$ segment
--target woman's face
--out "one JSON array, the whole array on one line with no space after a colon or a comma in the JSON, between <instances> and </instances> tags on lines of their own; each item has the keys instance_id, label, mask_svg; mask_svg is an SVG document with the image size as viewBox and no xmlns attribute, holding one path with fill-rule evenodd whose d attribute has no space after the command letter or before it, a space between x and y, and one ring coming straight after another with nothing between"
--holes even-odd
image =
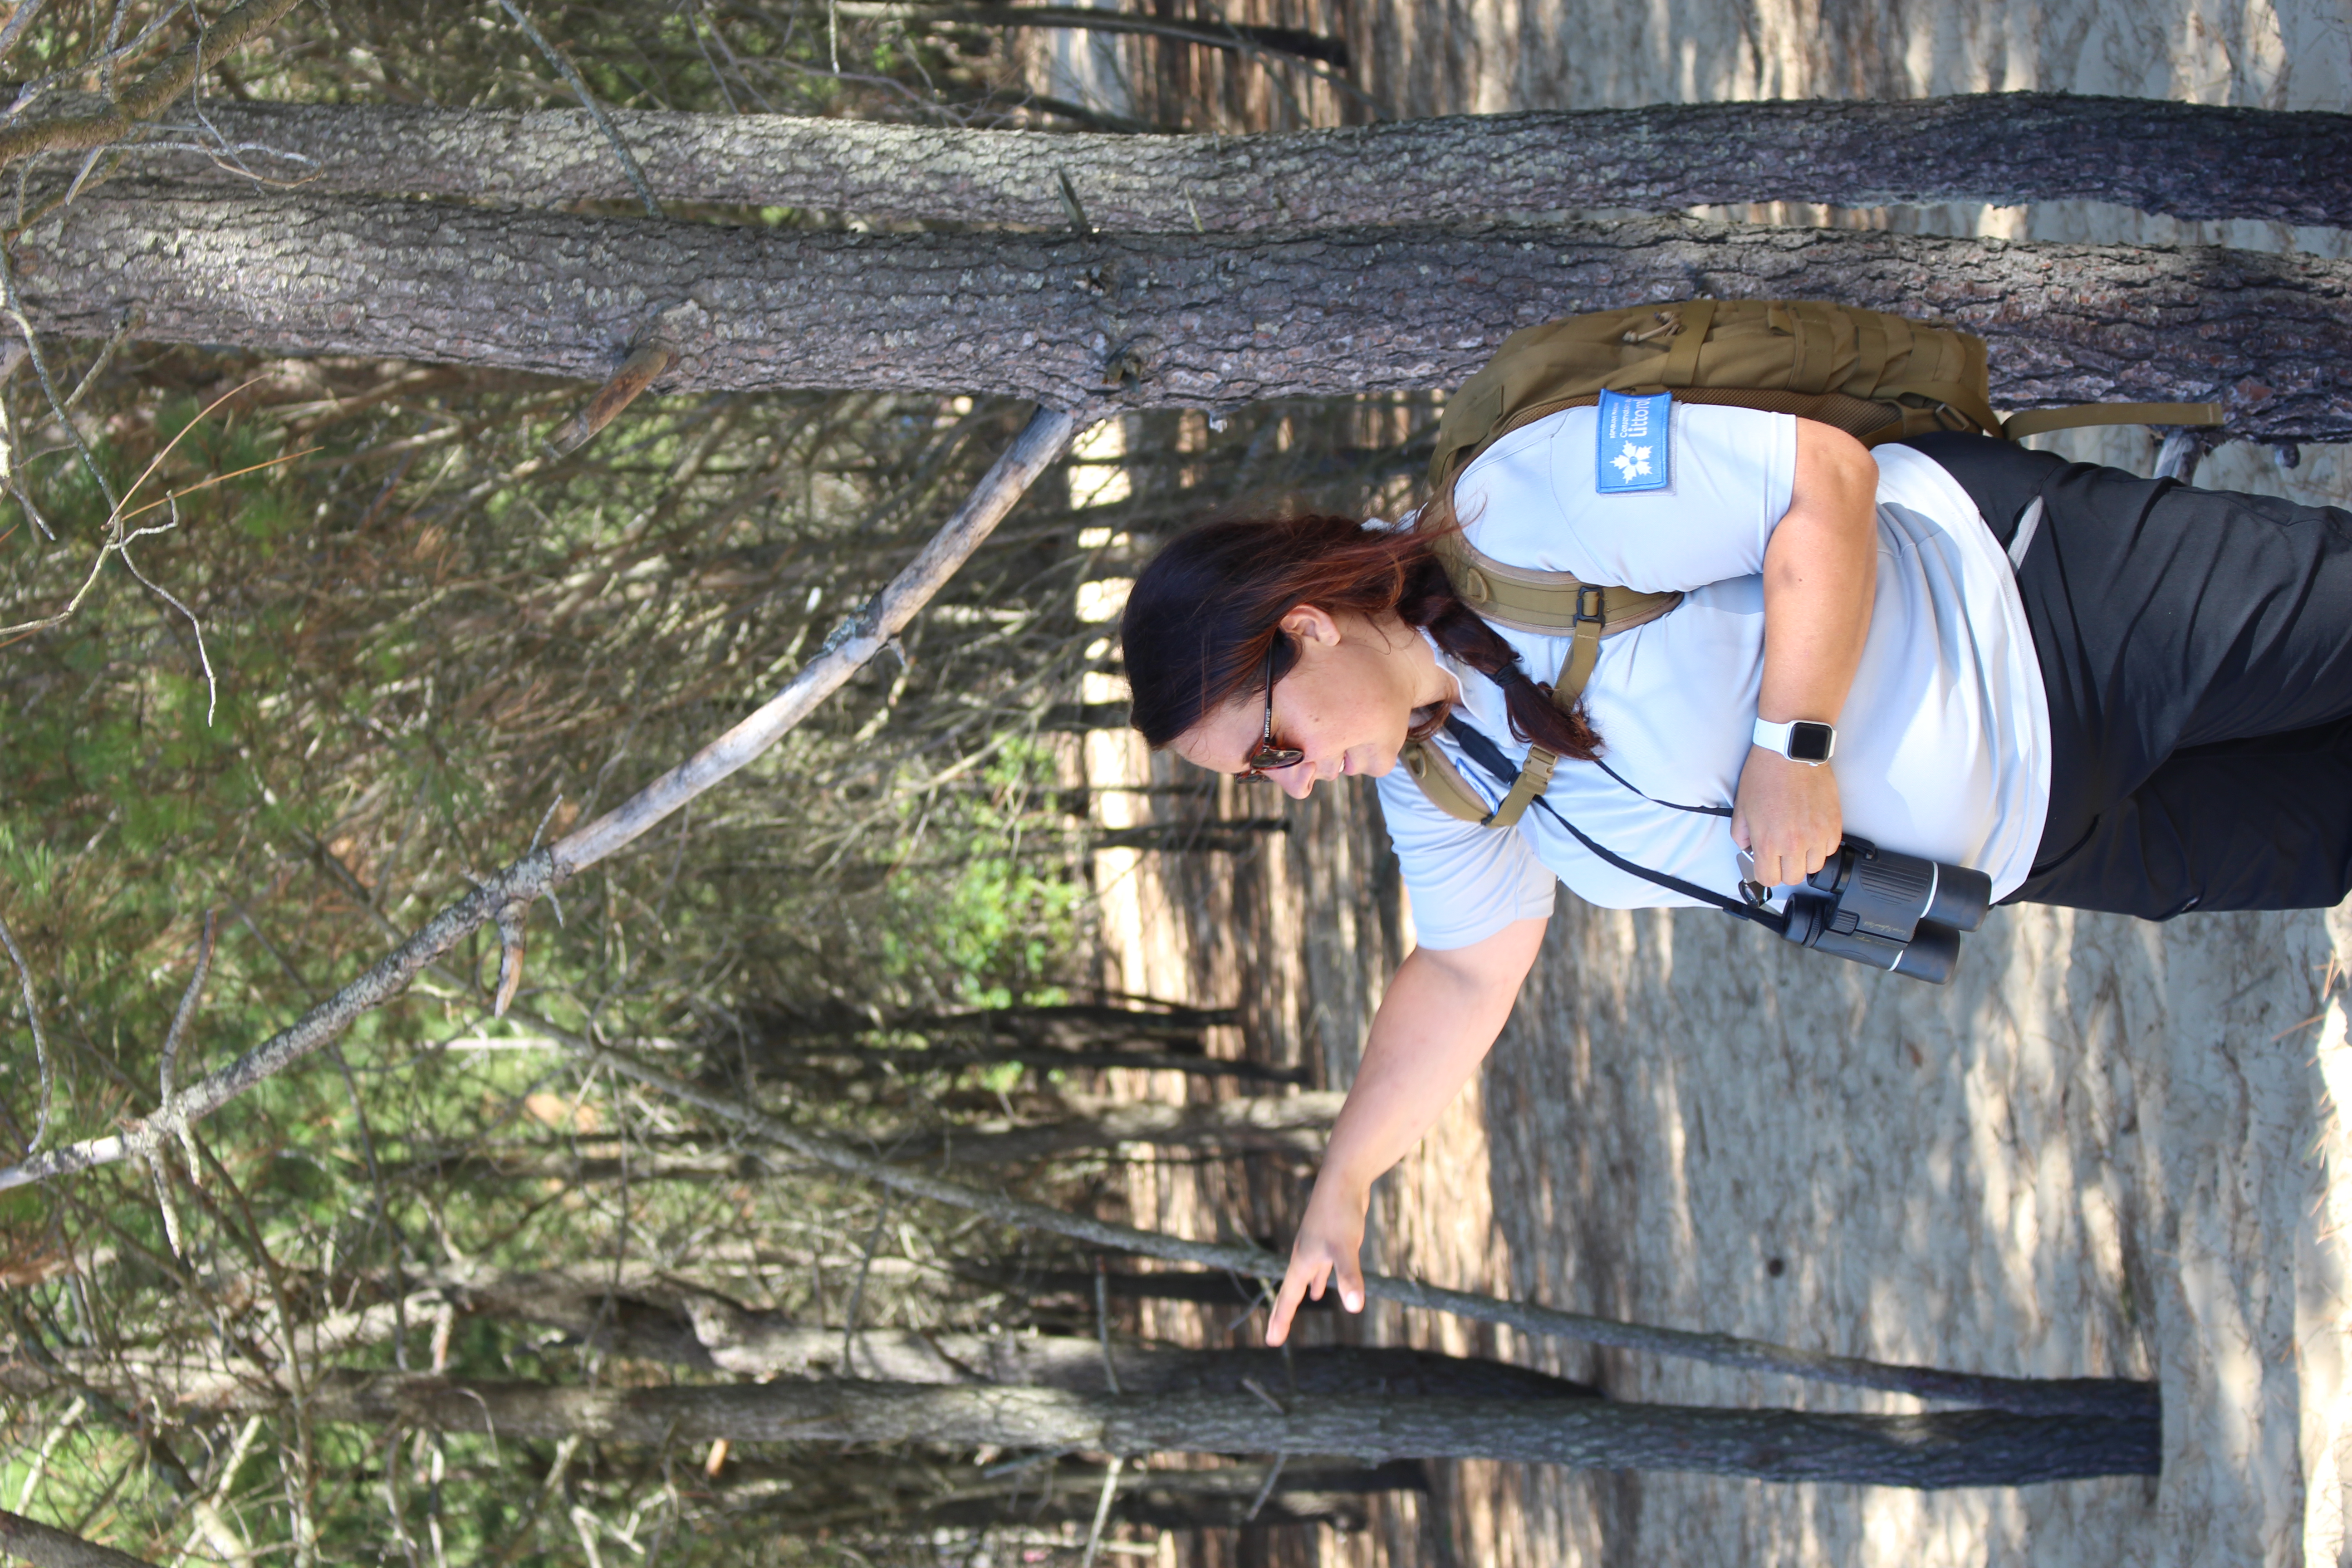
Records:
<instances>
[{"instance_id":1,"label":"woman's face","mask_svg":"<svg viewBox=\"0 0 2352 1568\"><path fill-rule=\"evenodd\" d=\"M1444 682L1424 640L1394 618L1385 626L1356 616L1335 617L1302 605L1281 623L1298 650L1298 658L1272 689L1274 742L1303 752L1298 763L1265 773L1293 798L1306 798L1317 780L1350 774L1384 775L1394 766L1416 708L1431 699L1432 681ZM1188 761L1218 773L1241 774L1264 735L1267 697L1263 687L1253 687L1242 699L1213 713L1177 739L1171 749Z\"/></svg>"}]
</instances>

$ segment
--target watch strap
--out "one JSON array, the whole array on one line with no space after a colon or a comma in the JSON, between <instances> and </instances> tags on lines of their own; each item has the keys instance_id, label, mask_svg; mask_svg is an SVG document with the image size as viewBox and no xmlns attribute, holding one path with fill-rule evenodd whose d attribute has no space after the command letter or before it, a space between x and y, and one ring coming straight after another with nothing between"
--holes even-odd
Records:
<instances>
[{"instance_id":1,"label":"watch strap","mask_svg":"<svg viewBox=\"0 0 2352 1568\"><path fill-rule=\"evenodd\" d=\"M1759 717L1753 728L1752 738L1754 744L1795 761L1804 762L1808 765L1821 765L1833 756L1836 735L1834 726L1818 721L1769 721ZM1791 751L1794 731L1801 723L1828 731L1829 740L1825 753L1818 762L1793 756Z\"/></svg>"}]
</instances>

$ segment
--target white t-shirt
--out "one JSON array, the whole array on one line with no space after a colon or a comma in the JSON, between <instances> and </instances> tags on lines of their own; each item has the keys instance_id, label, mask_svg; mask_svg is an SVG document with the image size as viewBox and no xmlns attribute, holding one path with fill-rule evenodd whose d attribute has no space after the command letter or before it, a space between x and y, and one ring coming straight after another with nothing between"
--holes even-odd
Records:
<instances>
[{"instance_id":1,"label":"white t-shirt","mask_svg":"<svg viewBox=\"0 0 2352 1568\"><path fill-rule=\"evenodd\" d=\"M1764 661L1762 568L1766 547L1790 502L1798 423L1791 416L1679 402L1673 406L1670 489L1633 494L1597 491L1596 410L1570 409L1505 436L1466 470L1455 491L1469 543L1500 562L1644 591L1684 590L1685 601L1660 619L1604 639L1583 700L1603 745L1600 763L1560 762L1546 795L1551 808L1620 858L1736 898L1738 876L1727 816L1750 745ZM2049 797L2049 719L2039 668L2010 563L1967 494L1939 465L1908 447L1879 447L1877 584L1871 626L1839 728L1834 767L1846 831L1893 849L1986 870L1998 899L2025 880L2041 835ZM1615 908L1696 905L1698 901L1607 864L1538 808L1509 830L1486 829L1444 815L1401 766L1381 780L1381 797L1423 945L1459 949L1551 909L1555 878L1590 903ZM1465 693L1455 715L1496 742L1516 770L1528 748L1512 736L1498 685L1440 654ZM1538 681L1561 668L1570 639L1498 628ZM1441 733L1438 742L1465 779L1495 802L1507 789Z\"/></svg>"}]
</instances>

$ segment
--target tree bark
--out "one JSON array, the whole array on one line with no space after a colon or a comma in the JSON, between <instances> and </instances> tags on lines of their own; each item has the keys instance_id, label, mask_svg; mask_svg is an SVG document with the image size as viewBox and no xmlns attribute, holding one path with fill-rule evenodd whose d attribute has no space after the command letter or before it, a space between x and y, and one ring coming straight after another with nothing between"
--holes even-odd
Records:
<instances>
[{"instance_id":1,"label":"tree bark","mask_svg":"<svg viewBox=\"0 0 2352 1568\"><path fill-rule=\"evenodd\" d=\"M4 1510L0 1510L0 1555L19 1559L38 1568L151 1568L146 1561Z\"/></svg>"},{"instance_id":2,"label":"tree bark","mask_svg":"<svg viewBox=\"0 0 2352 1568\"><path fill-rule=\"evenodd\" d=\"M2352 226L2352 115L2228 108L2144 100L2019 93L1886 102L1745 102L1418 120L1342 129L1232 136L971 132L802 118L611 111L658 195L670 200L844 211L874 219L1066 226L1058 181L1066 174L1089 222L1107 229L1142 232L1248 231L1505 219L1589 207L1673 211L1696 205L1792 201L1851 207L1971 200L2008 205L2087 198L2193 219L2244 217L2316 225ZM634 197L610 150L581 114L257 103L208 104L206 112L254 174L304 181L314 193L413 194L527 205ZM130 169L184 179L241 178L227 161L157 147L130 153Z\"/></svg>"},{"instance_id":3,"label":"tree bark","mask_svg":"<svg viewBox=\"0 0 2352 1568\"><path fill-rule=\"evenodd\" d=\"M1782 1481L1832 1481L1923 1488L2009 1485L2158 1470L2158 1424L2094 1416L2025 1416L1989 1411L1874 1415L1620 1405L1593 1399L1494 1400L1349 1394L1289 1397L1286 1409L1254 1393L1118 1396L1048 1389L783 1381L711 1387L592 1389L386 1374L323 1380L313 1389L310 1413L318 1420L545 1439L576 1436L604 1442L912 1442L1144 1454L1162 1452L1347 1454L1365 1458L1484 1458L1590 1468L1687 1470Z\"/></svg>"},{"instance_id":4,"label":"tree bark","mask_svg":"<svg viewBox=\"0 0 2352 1568\"><path fill-rule=\"evenodd\" d=\"M730 1458L709 1492L720 1510L731 1515L758 1514L793 1534L920 1524L963 1526L1089 1524L1107 1479L1103 1466L1075 1461L1036 1465L959 1484L953 1471L934 1463L887 1462L871 1454L840 1455L828 1466L822 1453L803 1449L786 1462ZM1348 1458L1300 1455L1276 1461L1251 1459L1204 1468L1126 1467L1116 1481L1110 1519L1173 1531L1326 1521L1342 1529L1361 1529L1367 1521L1366 1498L1378 1493L1429 1491L1427 1467L1412 1459L1369 1467ZM1254 1520L1249 1510L1263 1498Z\"/></svg>"},{"instance_id":5,"label":"tree bark","mask_svg":"<svg viewBox=\"0 0 2352 1568\"><path fill-rule=\"evenodd\" d=\"M823 1378L843 1373L901 1384L999 1384L1109 1393L1102 1348L1095 1337L863 1330L847 1345L842 1330L801 1324L780 1313L746 1308L722 1295L662 1278L637 1278L618 1284L592 1271L519 1272L472 1270L434 1281L460 1309L556 1328L609 1352L748 1376ZM1246 1383L1310 1394L1437 1395L1486 1399L1596 1397L1599 1391L1588 1384L1506 1363L1394 1347L1327 1346L1281 1350L1197 1350L1160 1343L1115 1342L1110 1354L1121 1391L1129 1394L1185 1392L1246 1393Z\"/></svg>"},{"instance_id":6,"label":"tree bark","mask_svg":"<svg viewBox=\"0 0 2352 1568\"><path fill-rule=\"evenodd\" d=\"M1267 1489L1271 1461L1245 1462L1202 1469L1129 1468L1117 1481L1110 1520L1165 1530L1225 1529L1321 1522L1347 1531L1362 1530L1370 1521L1365 1499L1376 1493L1429 1490L1425 1467L1412 1460L1369 1468L1343 1460L1295 1458L1286 1461ZM1099 1467L1060 1466L1048 1485L1024 1477L1018 1491L1010 1483L985 1496L957 1495L937 1501L912 1500L910 1508L926 1523L982 1527L1015 1521L1046 1525L1069 1522L1083 1528L1090 1522L1105 1479Z\"/></svg>"},{"instance_id":7,"label":"tree bark","mask_svg":"<svg viewBox=\"0 0 2352 1568\"><path fill-rule=\"evenodd\" d=\"M603 379L633 344L655 333L682 351L667 389L842 387L1034 397L1054 407L1229 406L1255 399L1451 387L1468 376L1517 328L1580 311L1695 296L1816 298L1955 321L1990 342L1994 403L2006 407L2119 399L2224 403L2231 436L2301 441L2352 436L2352 265L2298 255L2011 242L1648 219L1534 230L1360 230L1283 238L824 234L509 212L440 204L282 196L223 202L101 195L38 224L25 241L22 294L39 329L105 337L134 305L146 310L145 338L296 353L346 353Z\"/></svg>"}]
</instances>

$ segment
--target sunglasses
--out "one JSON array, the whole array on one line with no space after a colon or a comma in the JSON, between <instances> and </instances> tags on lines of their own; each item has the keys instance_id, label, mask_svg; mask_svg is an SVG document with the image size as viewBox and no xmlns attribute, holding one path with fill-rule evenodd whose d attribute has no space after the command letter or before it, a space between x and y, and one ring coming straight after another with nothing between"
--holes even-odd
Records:
<instances>
[{"instance_id":1,"label":"sunglasses","mask_svg":"<svg viewBox=\"0 0 2352 1568\"><path fill-rule=\"evenodd\" d=\"M1304 752L1300 748L1278 745L1274 739L1273 689L1276 657L1282 646L1282 639L1278 635L1268 650L1264 669L1265 713L1260 743L1245 760L1246 771L1237 776L1244 782L1264 779L1268 772L1294 766L1303 760Z\"/></svg>"}]
</instances>

